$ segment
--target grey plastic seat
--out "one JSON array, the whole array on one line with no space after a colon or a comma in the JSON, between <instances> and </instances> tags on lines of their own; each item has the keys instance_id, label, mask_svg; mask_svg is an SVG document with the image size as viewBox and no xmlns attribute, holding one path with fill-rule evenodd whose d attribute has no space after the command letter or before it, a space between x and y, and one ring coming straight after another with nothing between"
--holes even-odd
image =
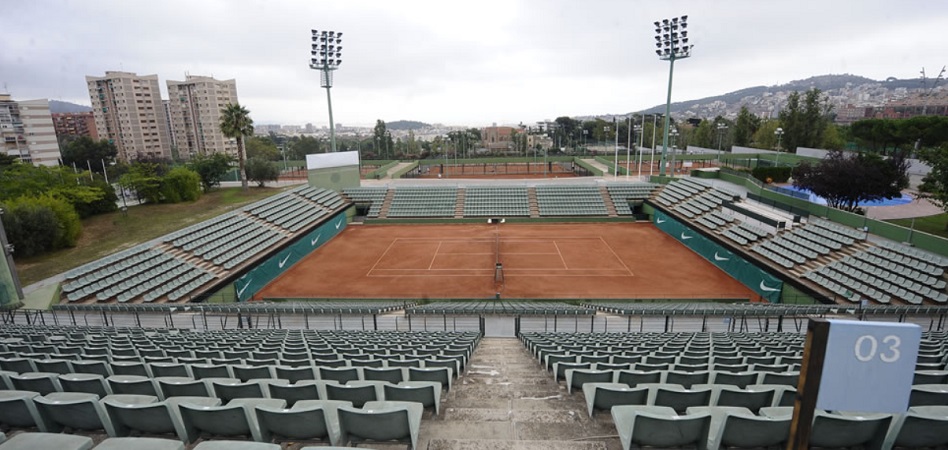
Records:
<instances>
[{"instance_id":1,"label":"grey plastic seat","mask_svg":"<svg viewBox=\"0 0 948 450\"><path fill-rule=\"evenodd\" d=\"M595 410L611 410L613 406L620 405L646 405L648 400L649 389L645 387L638 387L634 388L622 383L585 383L582 388L587 405L589 416L593 417Z\"/></svg>"},{"instance_id":2,"label":"grey plastic seat","mask_svg":"<svg viewBox=\"0 0 948 450\"><path fill-rule=\"evenodd\" d=\"M338 408L340 431L340 445L344 446L353 443L359 443L367 441L385 442L394 441L410 443L410 449L416 449L423 410L422 404L411 402L394 402L376 401L366 403L362 409L343 406Z\"/></svg>"},{"instance_id":3,"label":"grey plastic seat","mask_svg":"<svg viewBox=\"0 0 948 450\"><path fill-rule=\"evenodd\" d=\"M797 388L799 377L799 372L792 371L794 372L775 373L771 372L761 372L758 384L780 384L790 386Z\"/></svg>"},{"instance_id":4,"label":"grey plastic seat","mask_svg":"<svg viewBox=\"0 0 948 450\"><path fill-rule=\"evenodd\" d=\"M663 406L670 407L680 414L684 413L688 407L697 406L709 406L712 391L710 388L688 389L683 389L670 386L659 386L656 391L653 403L656 406Z\"/></svg>"},{"instance_id":5,"label":"grey plastic seat","mask_svg":"<svg viewBox=\"0 0 948 450\"><path fill-rule=\"evenodd\" d=\"M680 416L671 408L658 406L630 406L620 405L612 408L612 417L619 435L622 448L628 450L634 445L639 446L648 446L665 448L692 445L699 449L707 448L710 431L711 415L706 413Z\"/></svg>"},{"instance_id":6,"label":"grey plastic seat","mask_svg":"<svg viewBox=\"0 0 948 450\"><path fill-rule=\"evenodd\" d=\"M236 365L231 367L234 377L243 381L271 379L276 378L272 366L260 366L240 365Z\"/></svg>"},{"instance_id":7,"label":"grey plastic seat","mask_svg":"<svg viewBox=\"0 0 948 450\"><path fill-rule=\"evenodd\" d=\"M739 389L729 386L719 386L718 394L714 402L715 406L744 407L750 410L752 413L757 414L761 408L772 406L776 392L776 389L765 389L749 390Z\"/></svg>"},{"instance_id":8,"label":"grey plastic seat","mask_svg":"<svg viewBox=\"0 0 948 450\"><path fill-rule=\"evenodd\" d=\"M747 386L757 383L759 373L750 371L740 372L713 371L710 382L717 385L729 385L743 389Z\"/></svg>"},{"instance_id":9,"label":"grey plastic seat","mask_svg":"<svg viewBox=\"0 0 948 450\"><path fill-rule=\"evenodd\" d=\"M37 372L50 372L60 374L64 374L73 373L73 371L69 361L62 359L35 359L33 361Z\"/></svg>"},{"instance_id":10,"label":"grey plastic seat","mask_svg":"<svg viewBox=\"0 0 948 450\"><path fill-rule=\"evenodd\" d=\"M260 442L230 441L232 440L215 440L211 441L205 441L200 443L193 448L193 450L281 450L281 446L277 444L264 443Z\"/></svg>"},{"instance_id":11,"label":"grey plastic seat","mask_svg":"<svg viewBox=\"0 0 948 450\"><path fill-rule=\"evenodd\" d=\"M674 370L666 371L664 382L671 384L679 384L686 388L691 388L692 385L699 384L708 384L710 377L710 372L706 371L690 372L683 372Z\"/></svg>"},{"instance_id":12,"label":"grey plastic seat","mask_svg":"<svg viewBox=\"0 0 948 450\"><path fill-rule=\"evenodd\" d=\"M133 448L136 450L184 450L184 443L179 440L166 439L146 437L113 437L104 440L94 447L99 450L124 450Z\"/></svg>"},{"instance_id":13,"label":"grey plastic seat","mask_svg":"<svg viewBox=\"0 0 948 450\"><path fill-rule=\"evenodd\" d=\"M269 380L263 383L266 387L270 398L282 399L286 401L287 405L291 407L298 401L313 400L326 399L325 385L329 384L338 384L338 382L332 381L303 380L293 384L284 383L285 380Z\"/></svg>"},{"instance_id":14,"label":"grey plastic seat","mask_svg":"<svg viewBox=\"0 0 948 450\"><path fill-rule=\"evenodd\" d=\"M883 448L899 447L904 448L936 448L948 446L948 406L941 405L937 406L926 406L912 407L905 415L901 417L890 432Z\"/></svg>"},{"instance_id":15,"label":"grey plastic seat","mask_svg":"<svg viewBox=\"0 0 948 450\"><path fill-rule=\"evenodd\" d=\"M341 384L344 384L350 381L361 379L360 370L356 367L318 367L319 379L322 380L330 380L337 381Z\"/></svg>"},{"instance_id":16,"label":"grey plastic seat","mask_svg":"<svg viewBox=\"0 0 948 450\"><path fill-rule=\"evenodd\" d=\"M41 432L34 432L30 433L21 433L3 442L2 447L3 450L34 450L41 449L70 450L90 450L93 446L93 441L91 437L68 434Z\"/></svg>"},{"instance_id":17,"label":"grey plastic seat","mask_svg":"<svg viewBox=\"0 0 948 450\"><path fill-rule=\"evenodd\" d=\"M112 375L133 375L150 377L153 375L149 372L147 364L137 361L117 361L113 360L110 364Z\"/></svg>"},{"instance_id":18,"label":"grey plastic seat","mask_svg":"<svg viewBox=\"0 0 948 450\"><path fill-rule=\"evenodd\" d=\"M259 430L254 427L248 416L245 408L239 404L220 406L201 406L187 402L183 402L178 405L187 442L193 442L203 435L226 436L241 436L250 437L254 440L260 441Z\"/></svg>"},{"instance_id":19,"label":"grey plastic seat","mask_svg":"<svg viewBox=\"0 0 948 450\"><path fill-rule=\"evenodd\" d=\"M167 398L179 396L190 396L211 397L211 392L207 383L202 380L198 380L184 377L163 377L155 379L163 398Z\"/></svg>"},{"instance_id":20,"label":"grey plastic seat","mask_svg":"<svg viewBox=\"0 0 948 450\"><path fill-rule=\"evenodd\" d=\"M396 385L390 384L383 385L384 401L410 401L419 403L425 408L433 407L435 415L440 415L440 398L442 389L440 383L436 382L420 381L405 381Z\"/></svg>"},{"instance_id":21,"label":"grey plastic seat","mask_svg":"<svg viewBox=\"0 0 948 450\"><path fill-rule=\"evenodd\" d=\"M910 406L914 407L919 406L927 406L948 405L948 385L940 384L923 384L913 386L910 395Z\"/></svg>"},{"instance_id":22,"label":"grey plastic seat","mask_svg":"<svg viewBox=\"0 0 948 450\"><path fill-rule=\"evenodd\" d=\"M880 448L884 443L892 417L888 414L874 414L868 413L864 415L850 414L832 414L816 409L809 443L814 447L827 447L831 448L852 447ZM761 416L780 418L792 417L793 407L771 407L761 409Z\"/></svg>"},{"instance_id":23,"label":"grey plastic seat","mask_svg":"<svg viewBox=\"0 0 948 450\"><path fill-rule=\"evenodd\" d=\"M381 398L378 394L378 390L376 386L371 384L353 385L325 384L326 399L331 400L335 400L348 401L352 403L354 407L361 408L366 403L370 401L377 401Z\"/></svg>"},{"instance_id":24,"label":"grey plastic seat","mask_svg":"<svg viewBox=\"0 0 948 450\"><path fill-rule=\"evenodd\" d=\"M368 367L363 367L363 379L374 381L385 381L396 384L406 380L405 369L397 367L384 367L380 368Z\"/></svg>"},{"instance_id":25,"label":"grey plastic seat","mask_svg":"<svg viewBox=\"0 0 948 450\"><path fill-rule=\"evenodd\" d=\"M132 375L114 375L108 377L106 380L113 394L123 394L152 395L163 399L163 396L158 388L156 388L154 381L148 377Z\"/></svg>"},{"instance_id":26,"label":"grey plastic seat","mask_svg":"<svg viewBox=\"0 0 948 450\"><path fill-rule=\"evenodd\" d=\"M276 378L288 380L291 383L296 383L302 380L316 380L316 377L312 367L308 365L297 367L279 365L274 367L274 370Z\"/></svg>"},{"instance_id":27,"label":"grey plastic seat","mask_svg":"<svg viewBox=\"0 0 948 450\"><path fill-rule=\"evenodd\" d=\"M191 364L190 369L194 379L215 378L233 378L233 374L230 369L231 366L215 364Z\"/></svg>"},{"instance_id":28,"label":"grey plastic seat","mask_svg":"<svg viewBox=\"0 0 948 450\"><path fill-rule=\"evenodd\" d=\"M581 390L584 383L609 383L613 382L615 376L615 372L610 370L580 369L568 369L565 373L566 382L568 393L572 394L574 388Z\"/></svg>"},{"instance_id":29,"label":"grey plastic seat","mask_svg":"<svg viewBox=\"0 0 948 450\"><path fill-rule=\"evenodd\" d=\"M17 358L0 358L0 370L9 371L18 373L35 372L37 371L32 359L16 357Z\"/></svg>"},{"instance_id":30,"label":"grey plastic seat","mask_svg":"<svg viewBox=\"0 0 948 450\"><path fill-rule=\"evenodd\" d=\"M79 392L92 393L97 395L101 398L112 394L111 389L101 375L93 374L77 374L71 373L58 376L63 392Z\"/></svg>"},{"instance_id":31,"label":"grey plastic seat","mask_svg":"<svg viewBox=\"0 0 948 450\"><path fill-rule=\"evenodd\" d=\"M45 395L57 392L61 392L62 388L59 382L58 374L49 372L28 372L15 375L10 375L9 379L15 390L32 391L37 392L41 395Z\"/></svg>"},{"instance_id":32,"label":"grey plastic seat","mask_svg":"<svg viewBox=\"0 0 948 450\"><path fill-rule=\"evenodd\" d=\"M259 381L242 382L238 381L234 382L228 382L220 380L213 380L210 384L215 397L221 398L222 402L226 403L233 399L242 398L265 398L264 390Z\"/></svg>"},{"instance_id":33,"label":"grey plastic seat","mask_svg":"<svg viewBox=\"0 0 948 450\"><path fill-rule=\"evenodd\" d=\"M206 397L177 397L173 399L154 403L130 405L110 399L104 399L102 403L112 424L114 436L127 436L133 431L139 433L151 435L173 435L182 441L187 439L180 416L177 405L182 402L210 406L216 406L220 404L219 399Z\"/></svg>"},{"instance_id":34,"label":"grey plastic seat","mask_svg":"<svg viewBox=\"0 0 948 450\"><path fill-rule=\"evenodd\" d=\"M98 374L107 378L112 375L110 367L105 361L86 359L81 360L75 360L70 362L72 368L74 373L85 373Z\"/></svg>"},{"instance_id":35,"label":"grey plastic seat","mask_svg":"<svg viewBox=\"0 0 948 450\"><path fill-rule=\"evenodd\" d=\"M648 383L657 383L661 382L662 372L658 371L641 371L633 370L627 371L623 370L618 372L615 380L616 382L625 384L631 387L635 387L639 384Z\"/></svg>"},{"instance_id":36,"label":"grey plastic seat","mask_svg":"<svg viewBox=\"0 0 948 450\"><path fill-rule=\"evenodd\" d=\"M721 447L730 448L769 448L777 446L782 448L789 437L791 417L783 417L777 418L754 415L749 409L741 407L695 407L687 409L688 414L707 413L712 414L712 422L709 449L715 450Z\"/></svg>"},{"instance_id":37,"label":"grey plastic seat","mask_svg":"<svg viewBox=\"0 0 948 450\"><path fill-rule=\"evenodd\" d=\"M441 383L443 388L450 391L453 379L450 368L443 367L439 368L422 368L408 367L408 381L433 381Z\"/></svg>"},{"instance_id":38,"label":"grey plastic seat","mask_svg":"<svg viewBox=\"0 0 948 450\"><path fill-rule=\"evenodd\" d=\"M163 377L192 377L192 375L188 369L188 365L181 363L154 362L149 364L149 367L154 378Z\"/></svg>"},{"instance_id":39,"label":"grey plastic seat","mask_svg":"<svg viewBox=\"0 0 948 450\"><path fill-rule=\"evenodd\" d=\"M99 395L84 393L71 393L52 393L48 395L35 397L33 400L42 419L46 426L47 431L60 432L67 428L88 431L104 430L110 435L115 435L103 406L99 403Z\"/></svg>"},{"instance_id":40,"label":"grey plastic seat","mask_svg":"<svg viewBox=\"0 0 948 450\"><path fill-rule=\"evenodd\" d=\"M44 423L35 405L34 400L39 394L33 391L9 390L0 390L0 425L4 425L19 428L28 428L35 427L42 431L47 431Z\"/></svg>"},{"instance_id":41,"label":"grey plastic seat","mask_svg":"<svg viewBox=\"0 0 948 450\"><path fill-rule=\"evenodd\" d=\"M338 445L340 438L340 433L337 410L341 406L352 406L349 402L326 400L309 400L299 402L290 409L278 408L270 406L255 406L254 411L260 430L261 440L265 442L271 442L275 440L292 440L296 441L327 440L333 445Z\"/></svg>"}]
</instances>

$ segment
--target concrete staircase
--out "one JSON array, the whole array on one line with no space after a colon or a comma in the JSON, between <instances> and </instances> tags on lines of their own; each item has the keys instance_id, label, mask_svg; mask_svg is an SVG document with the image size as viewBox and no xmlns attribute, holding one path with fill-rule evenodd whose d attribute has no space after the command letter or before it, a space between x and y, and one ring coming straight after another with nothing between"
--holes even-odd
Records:
<instances>
[{"instance_id":1,"label":"concrete staircase","mask_svg":"<svg viewBox=\"0 0 948 450\"><path fill-rule=\"evenodd\" d=\"M382 205L379 211L379 215L378 217L383 219L386 218L391 206L394 197L394 193L395 193L394 189L389 189L387 192Z\"/></svg>"},{"instance_id":2,"label":"concrete staircase","mask_svg":"<svg viewBox=\"0 0 948 450\"><path fill-rule=\"evenodd\" d=\"M470 363L466 373L455 382L452 390L444 397L440 417L435 417L426 411L421 427L419 448L431 450L600 450L621 448L610 414L599 410L593 419L589 419L582 392L568 394L563 383L555 384L551 373L546 372L518 340L513 338L483 338Z\"/></svg>"},{"instance_id":3,"label":"concrete staircase","mask_svg":"<svg viewBox=\"0 0 948 450\"><path fill-rule=\"evenodd\" d=\"M454 219L460 219L464 217L464 207L466 195L466 189L462 188L458 188Z\"/></svg>"},{"instance_id":4,"label":"concrete staircase","mask_svg":"<svg viewBox=\"0 0 948 450\"><path fill-rule=\"evenodd\" d=\"M528 196L530 216L532 218L540 218L537 196L536 195L536 189L531 187L532 188L528 188Z\"/></svg>"}]
</instances>

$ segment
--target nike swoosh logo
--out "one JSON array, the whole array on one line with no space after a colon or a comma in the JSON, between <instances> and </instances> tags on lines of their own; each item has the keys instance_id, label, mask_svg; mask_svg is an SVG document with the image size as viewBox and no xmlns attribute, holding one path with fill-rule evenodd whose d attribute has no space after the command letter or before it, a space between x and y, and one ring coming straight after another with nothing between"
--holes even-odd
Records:
<instances>
[{"instance_id":1,"label":"nike swoosh logo","mask_svg":"<svg viewBox=\"0 0 948 450\"><path fill-rule=\"evenodd\" d=\"M729 261L729 258L727 258L719 256L717 252L715 252L714 256L714 260L717 261Z\"/></svg>"},{"instance_id":2,"label":"nike swoosh logo","mask_svg":"<svg viewBox=\"0 0 948 450\"><path fill-rule=\"evenodd\" d=\"M341 219L340 221L335 224L335 228L337 231L340 227L342 223Z\"/></svg>"},{"instance_id":3,"label":"nike swoosh logo","mask_svg":"<svg viewBox=\"0 0 948 450\"><path fill-rule=\"evenodd\" d=\"M682 240L685 240L693 238L693 236L687 236L683 231L680 236Z\"/></svg>"},{"instance_id":4,"label":"nike swoosh logo","mask_svg":"<svg viewBox=\"0 0 948 450\"><path fill-rule=\"evenodd\" d=\"M659 218L657 218L656 221L657 224L661 224L666 222L666 220Z\"/></svg>"},{"instance_id":5,"label":"nike swoosh logo","mask_svg":"<svg viewBox=\"0 0 948 450\"><path fill-rule=\"evenodd\" d=\"M287 255L283 260L279 262L278 267L282 269L287 261L291 255L292 254L287 254Z\"/></svg>"},{"instance_id":6,"label":"nike swoosh logo","mask_svg":"<svg viewBox=\"0 0 948 450\"><path fill-rule=\"evenodd\" d=\"M239 289L237 292L238 299L247 288L250 284L250 280L248 280L248 281L243 288Z\"/></svg>"},{"instance_id":7,"label":"nike swoosh logo","mask_svg":"<svg viewBox=\"0 0 948 450\"><path fill-rule=\"evenodd\" d=\"M766 286L765 282L762 280L760 283L759 288L764 291L769 292L775 292L779 291L779 289L773 288Z\"/></svg>"},{"instance_id":8,"label":"nike swoosh logo","mask_svg":"<svg viewBox=\"0 0 948 450\"><path fill-rule=\"evenodd\" d=\"M319 240L321 236L321 232L320 234L316 236L312 241L311 239L311 246L315 246L316 244Z\"/></svg>"}]
</instances>

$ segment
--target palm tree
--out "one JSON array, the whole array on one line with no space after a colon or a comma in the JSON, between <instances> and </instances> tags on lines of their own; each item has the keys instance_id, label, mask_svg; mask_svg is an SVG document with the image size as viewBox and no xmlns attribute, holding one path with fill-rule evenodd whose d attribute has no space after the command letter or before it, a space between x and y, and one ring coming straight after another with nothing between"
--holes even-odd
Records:
<instances>
[{"instance_id":1,"label":"palm tree","mask_svg":"<svg viewBox=\"0 0 948 450\"><path fill-rule=\"evenodd\" d=\"M220 129L225 136L236 139L238 152L239 170L239 175L241 179L241 185L244 190L248 190L248 183L245 171L245 157L243 141L243 136L249 136L253 134L253 122L249 115L249 111L238 104L227 104L221 111Z\"/></svg>"}]
</instances>

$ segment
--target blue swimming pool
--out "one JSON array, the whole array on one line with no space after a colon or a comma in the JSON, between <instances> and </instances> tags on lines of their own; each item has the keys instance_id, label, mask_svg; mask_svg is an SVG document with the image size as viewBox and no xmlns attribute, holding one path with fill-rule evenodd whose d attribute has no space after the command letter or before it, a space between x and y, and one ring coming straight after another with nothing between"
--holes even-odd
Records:
<instances>
[{"instance_id":1,"label":"blue swimming pool","mask_svg":"<svg viewBox=\"0 0 948 450\"><path fill-rule=\"evenodd\" d=\"M874 201L861 202L858 206L864 207L885 206L896 206L911 203L915 199L907 194L903 194L899 197L889 199L885 199ZM795 192L801 194L808 195L808 200L811 202L824 205L827 203L826 200L804 189L797 188L791 185L781 186L778 189Z\"/></svg>"}]
</instances>

